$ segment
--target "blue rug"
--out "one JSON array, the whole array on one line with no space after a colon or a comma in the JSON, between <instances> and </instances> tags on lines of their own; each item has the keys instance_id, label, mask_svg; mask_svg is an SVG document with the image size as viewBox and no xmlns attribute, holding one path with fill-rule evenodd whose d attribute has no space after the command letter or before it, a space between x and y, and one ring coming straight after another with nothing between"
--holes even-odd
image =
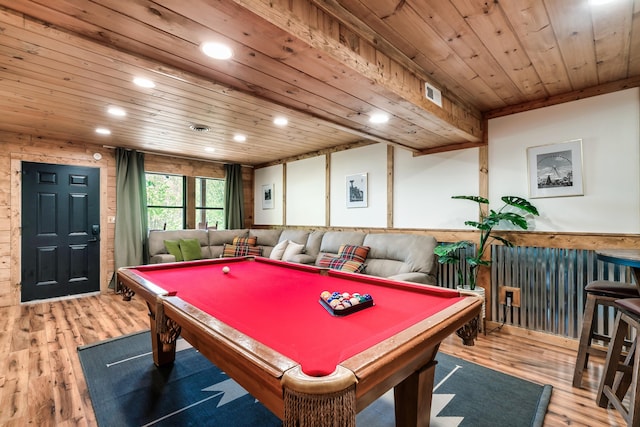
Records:
<instances>
[{"instance_id":1,"label":"blue rug","mask_svg":"<svg viewBox=\"0 0 640 427\"><path fill-rule=\"evenodd\" d=\"M281 426L280 420L183 340L179 340L176 362L170 367L157 369L152 361L150 337L148 331L80 347L78 351L98 423L102 427L119 426L207 426L260 427ZM542 386L495 371L440 353L436 370L431 425L440 427L459 426L481 426L502 427L541 426L545 415L551 393L551 386ZM393 395L390 391L359 414L356 424L370 427L394 427Z\"/></svg>"}]
</instances>

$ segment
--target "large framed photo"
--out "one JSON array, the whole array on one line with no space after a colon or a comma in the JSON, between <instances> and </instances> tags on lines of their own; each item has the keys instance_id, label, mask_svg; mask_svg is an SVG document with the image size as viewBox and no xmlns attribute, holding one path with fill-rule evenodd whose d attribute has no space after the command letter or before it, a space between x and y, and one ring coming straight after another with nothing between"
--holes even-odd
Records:
<instances>
[{"instance_id":1,"label":"large framed photo","mask_svg":"<svg viewBox=\"0 0 640 427\"><path fill-rule=\"evenodd\" d=\"M274 209L274 202L273 198L274 194L274 184L267 184L262 186L262 209Z\"/></svg>"},{"instance_id":2,"label":"large framed photo","mask_svg":"<svg viewBox=\"0 0 640 427\"><path fill-rule=\"evenodd\" d=\"M527 148L529 183L529 194L531 198L578 196L583 195L582 144L581 138L560 143Z\"/></svg>"},{"instance_id":3,"label":"large framed photo","mask_svg":"<svg viewBox=\"0 0 640 427\"><path fill-rule=\"evenodd\" d=\"M346 177L346 208L356 208L367 207L368 194L367 193L367 173L362 173L360 174L350 175Z\"/></svg>"}]
</instances>

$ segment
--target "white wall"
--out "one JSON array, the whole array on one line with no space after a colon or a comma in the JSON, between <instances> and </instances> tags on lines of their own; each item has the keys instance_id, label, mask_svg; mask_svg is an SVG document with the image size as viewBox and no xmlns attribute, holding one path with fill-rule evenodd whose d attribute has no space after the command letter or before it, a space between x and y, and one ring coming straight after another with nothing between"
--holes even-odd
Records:
<instances>
[{"instance_id":1,"label":"white wall","mask_svg":"<svg viewBox=\"0 0 640 427\"><path fill-rule=\"evenodd\" d=\"M584 196L530 199L542 213L531 228L541 231L616 233L640 233L640 89L636 88L489 120L489 195L492 209L501 208L500 196L511 195L529 198L527 163L527 148L582 138L584 182ZM417 157L405 150L395 148L394 153L394 228L460 229L465 221L477 215L477 205L471 202L450 199L454 195L477 195L479 190L479 172L478 149L469 149ZM330 226L386 227L387 201L387 171L386 146L382 143L331 154L330 171ZM325 172L324 155L287 164L287 225L324 225ZM275 166L256 170L255 179L256 193L255 224L282 224L282 166ZM346 175L368 173L369 200L366 208L346 208ZM261 210L261 184L275 183L275 210Z\"/></svg>"},{"instance_id":2,"label":"white wall","mask_svg":"<svg viewBox=\"0 0 640 427\"><path fill-rule=\"evenodd\" d=\"M286 170L286 221L287 225L314 226L324 226L326 222L326 156L323 155L302 160L286 163Z\"/></svg>"},{"instance_id":3,"label":"white wall","mask_svg":"<svg viewBox=\"0 0 640 427\"><path fill-rule=\"evenodd\" d=\"M377 144L339 152L331 154L330 183L330 218L331 226L373 227L386 227L387 203L387 150L385 144ZM347 176L361 173L368 173L368 200L367 207L359 208L346 208L347 194Z\"/></svg>"},{"instance_id":4,"label":"white wall","mask_svg":"<svg viewBox=\"0 0 640 427\"><path fill-rule=\"evenodd\" d=\"M254 179L254 223L260 225L283 225L283 165L276 165L255 170ZM262 209L262 185L267 185L272 183L274 187L273 196L273 209Z\"/></svg>"},{"instance_id":5,"label":"white wall","mask_svg":"<svg viewBox=\"0 0 640 427\"><path fill-rule=\"evenodd\" d=\"M465 220L478 217L478 205L472 202L450 199L455 195L478 195L479 187L479 153L477 148L416 157L406 150L396 148L394 152L394 228L416 228L457 229L462 228Z\"/></svg>"},{"instance_id":6,"label":"white wall","mask_svg":"<svg viewBox=\"0 0 640 427\"><path fill-rule=\"evenodd\" d=\"M636 88L494 119L489 121L489 187L492 204L503 195L518 195L529 198L527 162L527 148L582 138L584 196L537 198L531 200L541 213L541 217L536 219L535 230L542 231L623 233L640 233L640 89Z\"/></svg>"}]
</instances>

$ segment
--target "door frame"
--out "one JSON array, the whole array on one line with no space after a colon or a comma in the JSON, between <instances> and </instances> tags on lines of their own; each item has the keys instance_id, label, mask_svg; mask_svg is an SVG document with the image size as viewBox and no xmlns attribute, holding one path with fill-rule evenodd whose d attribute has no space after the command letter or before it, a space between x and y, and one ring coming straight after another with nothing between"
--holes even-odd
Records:
<instances>
[{"instance_id":1,"label":"door frame","mask_svg":"<svg viewBox=\"0 0 640 427\"><path fill-rule=\"evenodd\" d=\"M95 150L89 149L79 150L75 157L61 157L24 153L11 153L11 205L15 213L11 217L10 258L11 262L10 271L10 282L13 288L9 295L10 300L2 305L17 305L30 303L21 303L21 286L22 256L21 237L22 215L21 209L22 203L22 161L30 162L56 164L67 166L78 166L99 168L100 178L100 224L102 240L100 247L100 260L99 267L100 293L106 293L110 277L113 272L113 263L109 266L107 258L113 259L113 254L108 258L108 250L113 251L113 243L114 224L108 224L107 217L108 208L107 204L108 172L110 162L114 167L112 150L97 149ZM91 151L101 154L100 159L96 161Z\"/></svg>"}]
</instances>

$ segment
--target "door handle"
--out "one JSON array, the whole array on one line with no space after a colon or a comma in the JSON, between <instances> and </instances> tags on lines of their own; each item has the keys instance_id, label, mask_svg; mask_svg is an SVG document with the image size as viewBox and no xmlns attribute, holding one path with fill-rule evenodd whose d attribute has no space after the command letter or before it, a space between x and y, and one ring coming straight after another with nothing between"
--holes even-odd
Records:
<instances>
[{"instance_id":1,"label":"door handle","mask_svg":"<svg viewBox=\"0 0 640 427\"><path fill-rule=\"evenodd\" d=\"M93 239L88 239L87 243L88 242L96 242L99 240L96 238L91 238Z\"/></svg>"}]
</instances>

